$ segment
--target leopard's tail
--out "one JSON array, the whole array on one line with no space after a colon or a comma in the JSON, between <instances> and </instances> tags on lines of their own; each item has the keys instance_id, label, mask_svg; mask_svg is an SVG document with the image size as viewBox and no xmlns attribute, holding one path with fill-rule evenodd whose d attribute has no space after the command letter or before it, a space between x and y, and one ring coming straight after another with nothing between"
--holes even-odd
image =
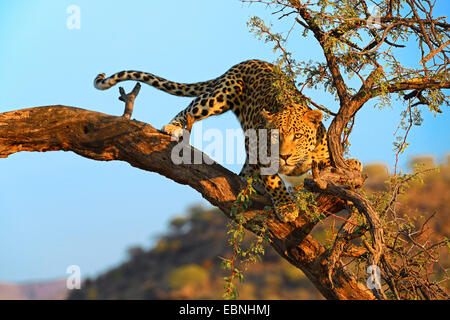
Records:
<instances>
[{"instance_id":1,"label":"leopard's tail","mask_svg":"<svg viewBox=\"0 0 450 320\"><path fill-rule=\"evenodd\" d=\"M122 71L112 75L112 76L105 78L105 74L100 74L94 79L94 87L100 90L105 90L123 81L132 80L142 82L173 95L188 97L197 97L207 92L214 86L216 79L208 81L189 84L178 83L167 80L152 74L138 71Z\"/></svg>"}]
</instances>

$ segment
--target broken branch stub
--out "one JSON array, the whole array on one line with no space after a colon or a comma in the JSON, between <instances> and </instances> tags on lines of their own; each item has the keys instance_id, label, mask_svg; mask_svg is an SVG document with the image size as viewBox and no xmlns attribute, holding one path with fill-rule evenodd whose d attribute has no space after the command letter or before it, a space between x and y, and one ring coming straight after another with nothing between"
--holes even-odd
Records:
<instances>
[{"instance_id":1,"label":"broken branch stub","mask_svg":"<svg viewBox=\"0 0 450 320\"><path fill-rule=\"evenodd\" d=\"M124 102L125 102L125 109L123 114L122 117L126 119L130 119L133 111L134 102L139 92L141 87L140 83L136 83L135 87L133 89L130 93L126 94L123 88L124 87L119 87L119 91L120 95L118 99Z\"/></svg>"}]
</instances>

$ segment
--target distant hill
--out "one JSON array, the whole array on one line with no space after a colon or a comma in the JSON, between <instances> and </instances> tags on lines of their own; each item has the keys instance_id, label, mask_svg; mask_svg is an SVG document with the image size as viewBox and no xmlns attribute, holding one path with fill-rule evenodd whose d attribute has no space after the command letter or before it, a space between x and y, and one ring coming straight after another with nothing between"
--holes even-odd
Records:
<instances>
[{"instance_id":1,"label":"distant hill","mask_svg":"<svg viewBox=\"0 0 450 320\"><path fill-rule=\"evenodd\" d=\"M16 284L6 283L0 282L0 300L60 300L65 299L67 295L66 284L66 280L60 280L45 282L37 282L21 284Z\"/></svg>"},{"instance_id":2,"label":"distant hill","mask_svg":"<svg viewBox=\"0 0 450 320\"><path fill-rule=\"evenodd\" d=\"M221 257L229 257L233 254L227 243L226 226L228 222L224 215L217 209L205 209L201 207L192 207L187 215L178 217L172 220L169 232L160 238L155 247L150 250L144 250L138 247L128 249L129 260L121 265L106 272L95 279L87 279L82 285L81 290L72 291L68 299L184 299L188 298L199 299L221 299L224 285L223 277L229 275L220 268ZM271 248L267 247L262 263L252 265L245 275L246 281L239 286L240 299L275 299L282 298L286 299L301 298L320 299L321 295L310 283L303 273L280 258Z\"/></svg>"}]
</instances>

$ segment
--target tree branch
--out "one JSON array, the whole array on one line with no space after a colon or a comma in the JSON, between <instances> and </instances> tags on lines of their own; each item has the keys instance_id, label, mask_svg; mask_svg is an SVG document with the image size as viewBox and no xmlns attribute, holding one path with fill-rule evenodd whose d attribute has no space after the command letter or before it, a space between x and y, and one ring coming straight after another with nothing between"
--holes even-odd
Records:
<instances>
[{"instance_id":1,"label":"tree branch","mask_svg":"<svg viewBox=\"0 0 450 320\"><path fill-rule=\"evenodd\" d=\"M301 17L305 22L309 29L313 32L314 36L322 47L324 55L326 59L328 68L329 68L333 83L340 101L340 106L343 107L348 103L349 99L349 95L344 81L340 70L338 60L335 54L330 50L328 42L328 36L320 27L311 16L307 6L302 4L296 0L291 0L290 3L298 8L298 12ZM297 17L296 20L299 24L304 25Z\"/></svg>"},{"instance_id":2,"label":"tree branch","mask_svg":"<svg viewBox=\"0 0 450 320\"><path fill-rule=\"evenodd\" d=\"M13 111L0 114L0 158L4 158L14 153L22 151L36 151L40 152L61 150L70 151L87 158L103 161L120 160L140 169L158 173L176 182L190 186L202 194L205 199L222 210L226 216L232 219L231 210L238 194L246 186L240 177L218 164L175 164L171 159L172 148L178 144L168 136L145 123L72 107L62 106L46 106ZM345 271L341 263L336 263L333 272L333 286L328 277L328 256L324 247L309 235L315 224L300 215L296 221L284 224L273 215L268 218L269 239L272 247L285 259L303 271L326 299L374 299L374 295L360 282L353 276ZM320 211L337 212L343 208L343 202L335 197L328 195L318 195L317 201ZM270 200L260 195L251 195L252 205L246 216L251 217L262 212L265 206L271 205ZM192 147L192 152L199 152Z\"/></svg>"}]
</instances>

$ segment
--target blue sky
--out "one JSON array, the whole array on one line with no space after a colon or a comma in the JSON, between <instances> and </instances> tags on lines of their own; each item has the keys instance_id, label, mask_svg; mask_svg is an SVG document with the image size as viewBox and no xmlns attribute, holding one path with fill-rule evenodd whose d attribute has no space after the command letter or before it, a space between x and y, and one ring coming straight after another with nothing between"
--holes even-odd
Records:
<instances>
[{"instance_id":1,"label":"blue sky","mask_svg":"<svg viewBox=\"0 0 450 320\"><path fill-rule=\"evenodd\" d=\"M102 71L108 74L125 69L148 71L178 82L195 82L215 78L237 62L252 58L273 61L275 57L269 45L255 39L245 26L250 16L256 15L275 23L276 19L264 7L243 5L237 0L232 0L150 1L14 1L0 0L0 39L3 47L0 53L0 112L35 106L62 104L118 115L122 113L123 105L117 99L117 88L103 92L95 90L92 85L93 78ZM157 235L162 233L173 216L184 212L187 206L200 202L206 203L196 191L168 180L156 174L139 170L123 162L100 162L86 159L67 152L31 153L23 152L0 160L0 281L15 282L64 278L67 266L75 264L80 266L83 277L95 275L123 260L126 248L135 245L149 246ZM358 117L351 140L351 154L365 163L381 160L392 167L394 160L392 144L401 109L394 103L392 109L381 111L368 104ZM433 154L441 159L449 150L448 109L435 117L425 112L423 125L413 130L408 140L411 144L400 160L401 167L406 168L408 156L416 154ZM144 86L136 102L133 117L160 128L189 103L189 98L175 97ZM298 60L323 59L316 45L310 40L292 36L291 49ZM236 129L240 125L231 113L203 121L202 128ZM66 26L68 5L77 5L81 10L81 29L69 30ZM310 97L336 111L336 102L320 92L312 92ZM441 0L440 15L448 14L449 3ZM241 164L225 165L237 173ZM290 26L281 24L278 31L288 32ZM123 86L129 90L134 84L128 83Z\"/></svg>"}]
</instances>

